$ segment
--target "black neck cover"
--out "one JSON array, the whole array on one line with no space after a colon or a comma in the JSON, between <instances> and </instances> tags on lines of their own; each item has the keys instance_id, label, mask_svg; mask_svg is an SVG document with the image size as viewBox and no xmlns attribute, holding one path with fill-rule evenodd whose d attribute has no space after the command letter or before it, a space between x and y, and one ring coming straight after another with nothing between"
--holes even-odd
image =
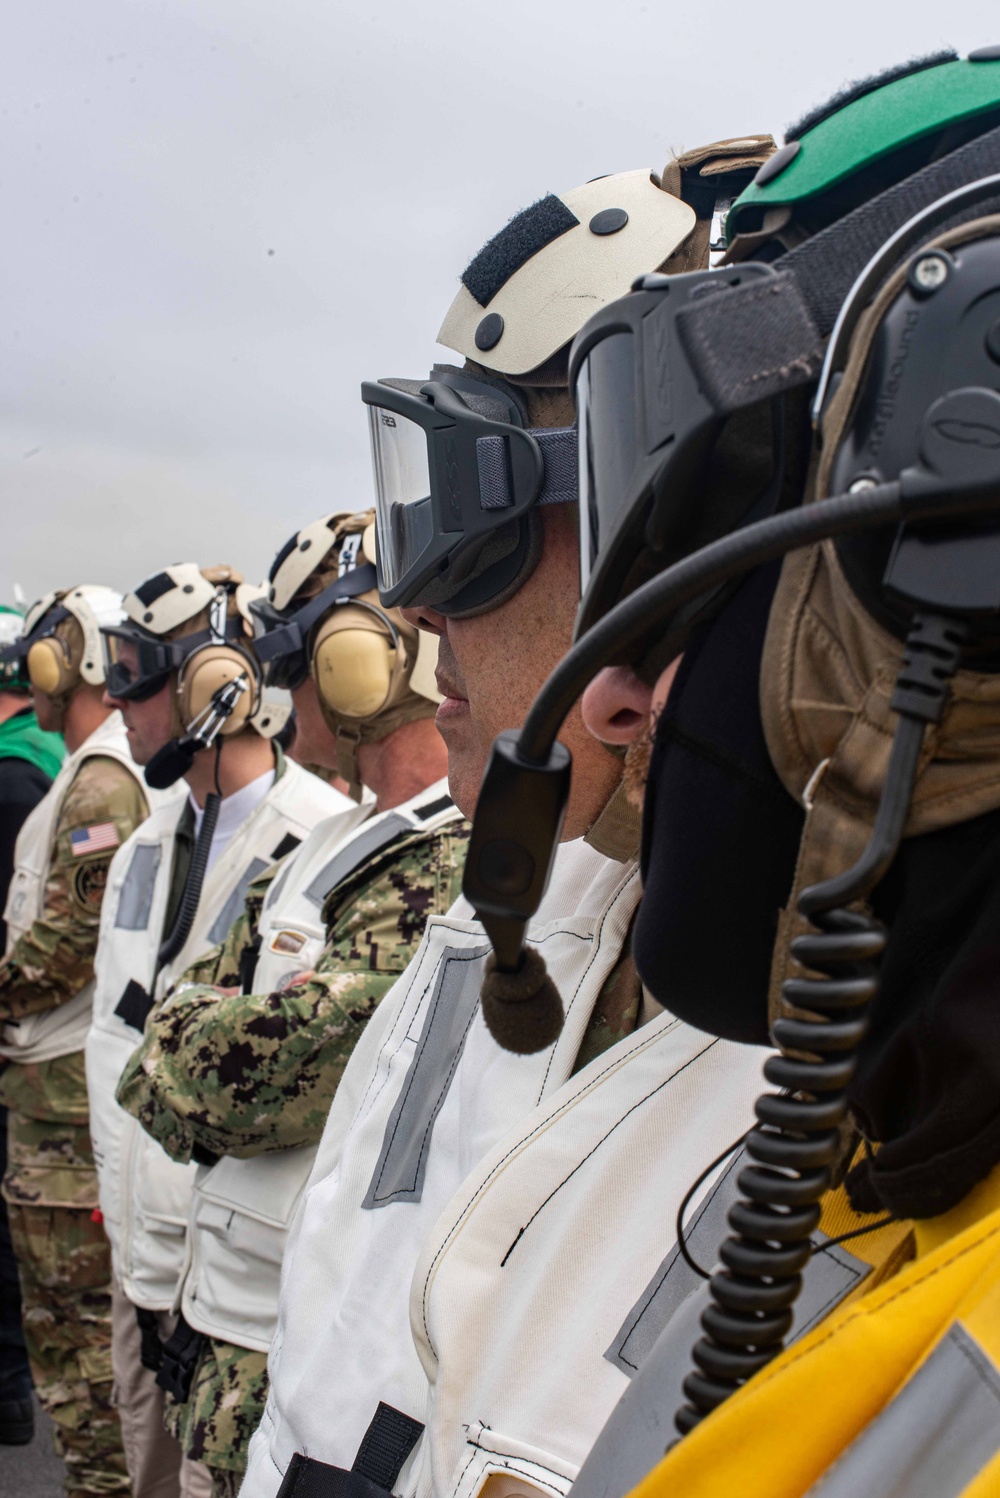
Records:
<instances>
[{"instance_id":1,"label":"black neck cover","mask_svg":"<svg viewBox=\"0 0 1000 1498\"><path fill-rule=\"evenodd\" d=\"M654 996L685 1021L726 1039L767 1045L767 990L778 916L790 896L804 813L779 782L767 755L759 709L760 658L778 570L775 563L750 576L717 620L691 640L657 731L646 795L641 856L644 894L634 933L637 970ZM852 1092L853 1109L867 1137L881 1148L848 1178L853 1202L862 1211L886 1210L898 1217L930 1218L956 1205L1000 1160L1000 810L932 834L906 840L871 904L890 932L880 989Z\"/></svg>"},{"instance_id":2,"label":"black neck cover","mask_svg":"<svg viewBox=\"0 0 1000 1498\"><path fill-rule=\"evenodd\" d=\"M718 617L690 640L657 729L645 799L641 860L644 893L635 929L634 952L639 973L655 998L694 1026L729 1039L766 1045L768 980L779 915L792 886L804 816L774 771L766 749L759 706L760 658L780 564L775 562L750 575Z\"/></svg>"}]
</instances>

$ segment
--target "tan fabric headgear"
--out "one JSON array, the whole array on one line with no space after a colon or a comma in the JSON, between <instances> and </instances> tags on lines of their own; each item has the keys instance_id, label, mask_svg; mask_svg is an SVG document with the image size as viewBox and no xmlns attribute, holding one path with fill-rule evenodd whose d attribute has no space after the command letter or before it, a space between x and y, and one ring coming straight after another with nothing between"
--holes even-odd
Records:
<instances>
[{"instance_id":1,"label":"tan fabric headgear","mask_svg":"<svg viewBox=\"0 0 1000 1498\"><path fill-rule=\"evenodd\" d=\"M309 645L311 670L323 718L337 742L338 769L357 799L361 784L357 761L357 748L364 743L379 742L404 724L433 717L442 698L434 678L437 655L437 640L407 623L397 609L382 607L375 588L335 604L314 628ZM276 608L286 612L318 595L335 578L375 560L374 510L328 515L301 530L271 578L270 597Z\"/></svg>"},{"instance_id":2,"label":"tan fabric headgear","mask_svg":"<svg viewBox=\"0 0 1000 1498\"><path fill-rule=\"evenodd\" d=\"M779 925L770 988L771 1015L779 1012L781 983L797 966L789 954L790 940L806 927L795 906L802 889L848 869L862 853L871 833L898 718L889 706L903 652L902 642L876 623L858 601L844 576L832 540L787 556L772 607L761 670L761 697L764 732L772 762L787 791L805 803L807 813L793 889ZM905 836L911 837L947 827L1000 808L1000 674L961 670L955 676L942 722L927 729ZM888 281L856 329L842 382L825 415L823 454L816 468L812 499L827 498L832 461L853 411L878 324L905 281L906 266ZM980 220L942 236L934 244L946 248L1000 227L1000 220Z\"/></svg>"}]
</instances>

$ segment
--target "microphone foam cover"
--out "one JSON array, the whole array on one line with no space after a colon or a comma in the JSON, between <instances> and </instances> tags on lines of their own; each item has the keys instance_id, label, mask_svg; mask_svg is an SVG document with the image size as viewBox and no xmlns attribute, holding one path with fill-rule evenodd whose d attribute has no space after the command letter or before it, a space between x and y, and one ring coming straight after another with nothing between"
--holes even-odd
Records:
<instances>
[{"instance_id":1,"label":"microphone foam cover","mask_svg":"<svg viewBox=\"0 0 1000 1498\"><path fill-rule=\"evenodd\" d=\"M519 1054L533 1054L546 1048L556 1040L563 1026L564 1015L560 996L547 972L543 958L533 948L525 947L521 968L515 974L497 970L495 955L488 959L481 994L483 1018L492 1036L503 1049Z\"/></svg>"},{"instance_id":2,"label":"microphone foam cover","mask_svg":"<svg viewBox=\"0 0 1000 1498\"><path fill-rule=\"evenodd\" d=\"M144 777L148 786L154 789L163 790L173 785L191 768L197 751L195 746L180 739L175 739L168 742L151 758L144 771Z\"/></svg>"}]
</instances>

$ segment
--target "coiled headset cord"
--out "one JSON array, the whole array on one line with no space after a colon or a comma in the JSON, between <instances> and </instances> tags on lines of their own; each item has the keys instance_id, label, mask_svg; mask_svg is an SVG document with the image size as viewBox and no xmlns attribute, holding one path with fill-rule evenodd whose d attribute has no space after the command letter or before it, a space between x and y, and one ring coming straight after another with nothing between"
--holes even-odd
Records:
<instances>
[{"instance_id":1,"label":"coiled headset cord","mask_svg":"<svg viewBox=\"0 0 1000 1498\"><path fill-rule=\"evenodd\" d=\"M891 705L900 715L870 841L858 862L843 874L802 891L797 907L815 929L793 940L792 955L815 976L788 978L782 988L785 1004L796 1013L774 1020L773 1037L781 1052L765 1062L764 1078L780 1090L760 1096L755 1107L757 1124L745 1138L751 1162L738 1175L741 1197L727 1215L732 1232L719 1249L723 1267L708 1278L711 1301L700 1318L704 1335L691 1351L695 1367L682 1384L688 1402L675 1415L675 1427L684 1436L781 1351L792 1324L792 1307L800 1292L804 1267L814 1249L809 1238L821 1221L821 1199L831 1184L860 1046L866 1034L886 941L885 928L868 914L850 907L868 896L889 869L901 841L915 784L926 723L941 720L967 631L960 622L918 612L908 635Z\"/></svg>"},{"instance_id":2,"label":"coiled headset cord","mask_svg":"<svg viewBox=\"0 0 1000 1498\"><path fill-rule=\"evenodd\" d=\"M197 912L222 798L219 771L222 742L221 737L216 740L215 778L215 790L206 796L201 826L194 850L177 916L172 929L159 948L157 958L157 972L173 959L182 948L191 930Z\"/></svg>"}]
</instances>

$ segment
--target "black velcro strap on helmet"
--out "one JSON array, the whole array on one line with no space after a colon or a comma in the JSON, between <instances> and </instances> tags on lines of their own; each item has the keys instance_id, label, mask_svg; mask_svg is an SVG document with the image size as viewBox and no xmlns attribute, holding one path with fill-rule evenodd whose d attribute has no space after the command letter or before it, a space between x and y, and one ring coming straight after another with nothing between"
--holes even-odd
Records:
<instances>
[{"instance_id":1,"label":"black velcro strap on helmet","mask_svg":"<svg viewBox=\"0 0 1000 1498\"><path fill-rule=\"evenodd\" d=\"M161 572L146 580L135 589L135 595L148 610L158 599L178 586L174 579L166 572Z\"/></svg>"},{"instance_id":2,"label":"black velcro strap on helmet","mask_svg":"<svg viewBox=\"0 0 1000 1498\"><path fill-rule=\"evenodd\" d=\"M500 232L489 240L468 265L461 278L463 285L484 309L513 275L537 253L580 222L562 199L550 194L516 215Z\"/></svg>"}]
</instances>

